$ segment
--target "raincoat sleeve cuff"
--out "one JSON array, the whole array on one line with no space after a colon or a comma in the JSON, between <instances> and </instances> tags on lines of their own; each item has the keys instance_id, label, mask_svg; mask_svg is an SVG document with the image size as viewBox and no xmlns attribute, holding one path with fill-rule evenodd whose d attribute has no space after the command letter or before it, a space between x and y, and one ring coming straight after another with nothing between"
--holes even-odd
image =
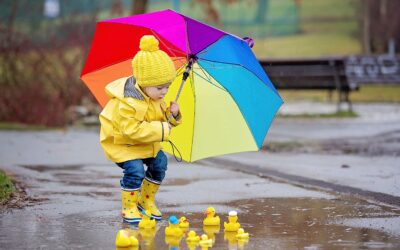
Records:
<instances>
[{"instance_id":1,"label":"raincoat sleeve cuff","mask_svg":"<svg viewBox=\"0 0 400 250\"><path fill-rule=\"evenodd\" d=\"M171 113L170 122L170 124L173 126L178 126L180 123L181 125L182 117L180 110L178 114L175 118Z\"/></svg>"},{"instance_id":2,"label":"raincoat sleeve cuff","mask_svg":"<svg viewBox=\"0 0 400 250\"><path fill-rule=\"evenodd\" d=\"M168 124L168 122L161 122L162 136L161 141L168 141L169 139L170 132L170 128Z\"/></svg>"}]
</instances>

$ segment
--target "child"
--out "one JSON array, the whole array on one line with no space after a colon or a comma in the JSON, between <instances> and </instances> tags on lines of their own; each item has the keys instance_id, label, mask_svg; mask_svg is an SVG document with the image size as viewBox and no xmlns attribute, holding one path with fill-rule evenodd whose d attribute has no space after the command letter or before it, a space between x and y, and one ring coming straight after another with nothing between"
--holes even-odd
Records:
<instances>
[{"instance_id":1,"label":"child","mask_svg":"<svg viewBox=\"0 0 400 250\"><path fill-rule=\"evenodd\" d=\"M174 64L168 55L158 47L159 42L154 36L146 35L140 39L140 50L132 60L133 76L116 80L105 87L110 99L100 115L101 130L100 135L100 142L107 158L123 169L124 176L120 181L122 197L122 216L124 221L130 223L137 223L142 219L137 208L150 211L152 218L160 220L162 215L156 206L154 199L167 169L167 158L161 149L160 142L168 141L171 127L179 124L181 120L179 105L172 101L168 109L163 99L176 75ZM144 163L148 168L144 172Z\"/></svg>"}]
</instances>

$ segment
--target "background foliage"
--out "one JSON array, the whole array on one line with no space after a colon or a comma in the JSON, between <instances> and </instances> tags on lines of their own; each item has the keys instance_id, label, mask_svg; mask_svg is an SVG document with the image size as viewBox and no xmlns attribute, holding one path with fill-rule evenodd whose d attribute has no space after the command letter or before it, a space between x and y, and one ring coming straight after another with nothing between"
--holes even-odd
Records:
<instances>
[{"instance_id":1,"label":"background foliage","mask_svg":"<svg viewBox=\"0 0 400 250\"><path fill-rule=\"evenodd\" d=\"M78 1L62 0L1 0L0 8L0 122L15 122L53 126L63 126L73 119L71 107L94 101L91 95L79 78L94 32L97 20L168 8L174 9L192 17L238 35L254 37L256 44L253 49L258 58L273 57L311 57L345 55L375 52L382 53L387 50L387 41L393 38L398 43L400 19L398 23L391 21L400 18L396 15L400 1L388 0L340 0L218 0L82 0ZM44 10L47 2L58 2L59 12L53 16L46 14ZM379 25L386 25L387 29L381 29Z\"/></svg>"}]
</instances>

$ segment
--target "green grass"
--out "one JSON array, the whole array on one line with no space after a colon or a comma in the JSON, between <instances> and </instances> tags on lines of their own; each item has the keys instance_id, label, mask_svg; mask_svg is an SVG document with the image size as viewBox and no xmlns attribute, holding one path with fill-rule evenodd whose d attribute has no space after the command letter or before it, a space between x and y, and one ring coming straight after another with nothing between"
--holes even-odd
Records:
<instances>
[{"instance_id":1,"label":"green grass","mask_svg":"<svg viewBox=\"0 0 400 250\"><path fill-rule=\"evenodd\" d=\"M356 14L357 6L358 2L353 0L306 0L307 1L301 1L300 18L315 18L315 19L328 17L343 18L352 17Z\"/></svg>"},{"instance_id":2,"label":"green grass","mask_svg":"<svg viewBox=\"0 0 400 250\"><path fill-rule=\"evenodd\" d=\"M338 20L326 21L302 21L301 24L300 28L301 30L301 34L315 33L330 34L335 33L344 35L352 37L355 37L358 31L359 25L356 21L357 20L341 19L336 19Z\"/></svg>"},{"instance_id":3,"label":"green grass","mask_svg":"<svg viewBox=\"0 0 400 250\"><path fill-rule=\"evenodd\" d=\"M41 125L30 125L18 123L4 122L0 122L0 130L16 130L20 131L29 130L36 130L34 131L47 130L51 128Z\"/></svg>"},{"instance_id":4,"label":"green grass","mask_svg":"<svg viewBox=\"0 0 400 250\"><path fill-rule=\"evenodd\" d=\"M315 114L303 113L305 114L287 115L278 115L279 117L286 118L312 118L354 118L359 116L354 112L350 111L339 111L337 112L331 113Z\"/></svg>"},{"instance_id":5,"label":"green grass","mask_svg":"<svg viewBox=\"0 0 400 250\"><path fill-rule=\"evenodd\" d=\"M329 34L317 33L311 33L309 34L301 34L297 35L266 39L256 44L253 48L253 50L258 58L285 58L308 57L335 56L361 53L361 47L358 40L347 35L338 33Z\"/></svg>"},{"instance_id":6,"label":"green grass","mask_svg":"<svg viewBox=\"0 0 400 250\"><path fill-rule=\"evenodd\" d=\"M379 102L394 103L400 103L400 85L362 85L358 91L354 91L350 93L350 99L352 102L375 103ZM303 101L307 101L324 102L328 100L328 91L318 90L279 90L280 95L284 100L288 102ZM332 91L332 101L337 101L337 93Z\"/></svg>"},{"instance_id":7,"label":"green grass","mask_svg":"<svg viewBox=\"0 0 400 250\"><path fill-rule=\"evenodd\" d=\"M400 103L400 86L398 85L363 85L365 86L361 86L360 91L356 91L351 93L350 96L351 100L355 102L381 102Z\"/></svg>"},{"instance_id":8,"label":"green grass","mask_svg":"<svg viewBox=\"0 0 400 250\"><path fill-rule=\"evenodd\" d=\"M358 35L359 33L359 27L357 19L357 2L353 0L309 0L303 1L299 11L300 29L299 33L287 36L282 36L268 37L264 39L255 39L256 43L253 50L258 58L292 58L299 57L303 58L333 56L343 56L357 54L361 54L361 44Z\"/></svg>"},{"instance_id":9,"label":"green grass","mask_svg":"<svg viewBox=\"0 0 400 250\"><path fill-rule=\"evenodd\" d=\"M9 199L12 193L15 191L15 187L11 180L8 178L4 172L0 170L0 201L1 203Z\"/></svg>"}]
</instances>

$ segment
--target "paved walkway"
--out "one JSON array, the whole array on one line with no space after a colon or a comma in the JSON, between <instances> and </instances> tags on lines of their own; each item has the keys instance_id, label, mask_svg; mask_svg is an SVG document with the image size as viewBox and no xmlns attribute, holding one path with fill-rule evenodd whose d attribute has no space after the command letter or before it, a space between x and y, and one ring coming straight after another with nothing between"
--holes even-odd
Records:
<instances>
[{"instance_id":1,"label":"paved walkway","mask_svg":"<svg viewBox=\"0 0 400 250\"><path fill-rule=\"evenodd\" d=\"M228 211L234 209L239 211L240 222L252 236L246 249L264 249L268 247L277 249L396 248L400 247L399 209L356 197L328 191L313 184L320 182L362 190L378 192L399 198L399 156L389 154L398 146L397 135L400 117L398 105L355 105L355 110L360 112L361 117L353 119L276 119L265 143L301 143L302 149L276 152L268 151L234 154L192 164L178 163L171 160L166 180L158 196L160 206L166 215L186 215L191 222L191 228L200 234L204 229L201 225L204 209L213 204L224 221ZM2 146L0 153L1 168L13 173L24 183L29 196L43 199L33 206L0 214L0 245L7 249L76 249L85 248L112 249L117 231L126 226L119 222L120 201L118 182L122 172L105 159L98 143L98 130L88 130L62 130L35 132L0 131ZM359 148L360 144L389 145L387 149L371 155L368 150L363 153L344 152L343 148L335 152L318 149L315 145L331 145L331 142L349 142L351 147ZM164 239L163 228L167 225L164 221L159 224L151 239L148 233L133 229L140 237L143 249L165 249L173 246ZM236 249L238 245L222 232L215 236L216 243L213 249ZM252 172L243 170L247 166L269 171ZM297 184L302 177L311 179L314 183L304 183ZM387 135L384 140L379 141L380 135ZM307 146L310 141L313 146L308 151ZM305 108L301 104L296 108Z\"/></svg>"}]
</instances>

